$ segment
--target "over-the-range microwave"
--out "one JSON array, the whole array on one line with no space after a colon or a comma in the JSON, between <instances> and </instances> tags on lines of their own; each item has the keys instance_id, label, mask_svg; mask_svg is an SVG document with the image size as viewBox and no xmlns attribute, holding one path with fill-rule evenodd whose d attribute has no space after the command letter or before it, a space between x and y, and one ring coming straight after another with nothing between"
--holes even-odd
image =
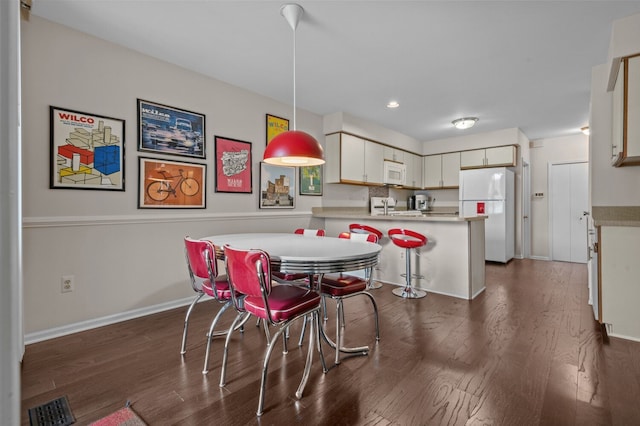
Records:
<instances>
[{"instance_id":1,"label":"over-the-range microwave","mask_svg":"<svg viewBox=\"0 0 640 426\"><path fill-rule=\"evenodd\" d=\"M383 179L383 183L387 184L396 185L404 185L406 182L406 166L402 163L391 161L385 160L383 163L383 168L384 172Z\"/></svg>"}]
</instances>

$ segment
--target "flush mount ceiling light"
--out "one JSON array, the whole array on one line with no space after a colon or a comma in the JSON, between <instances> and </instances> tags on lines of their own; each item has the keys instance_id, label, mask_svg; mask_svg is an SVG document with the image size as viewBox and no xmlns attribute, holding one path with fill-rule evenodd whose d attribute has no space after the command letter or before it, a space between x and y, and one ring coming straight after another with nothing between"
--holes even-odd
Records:
<instances>
[{"instance_id":1,"label":"flush mount ceiling light","mask_svg":"<svg viewBox=\"0 0 640 426\"><path fill-rule=\"evenodd\" d=\"M274 165L293 166L305 166L320 165L325 163L323 149L316 139L308 133L296 130L296 75L295 71L296 49L296 41L295 36L298 22L303 13L303 8L297 4L286 4L281 7L280 12L293 30L293 130L284 132L279 134L270 141L264 152L263 158L264 162Z\"/></svg>"},{"instance_id":2,"label":"flush mount ceiling light","mask_svg":"<svg viewBox=\"0 0 640 426\"><path fill-rule=\"evenodd\" d=\"M581 128L581 132L586 135L590 135L590 130L588 126Z\"/></svg>"},{"instance_id":3,"label":"flush mount ceiling light","mask_svg":"<svg viewBox=\"0 0 640 426\"><path fill-rule=\"evenodd\" d=\"M397 108L401 105L396 101L390 101L386 106L386 107L391 109L396 108Z\"/></svg>"},{"instance_id":4,"label":"flush mount ceiling light","mask_svg":"<svg viewBox=\"0 0 640 426\"><path fill-rule=\"evenodd\" d=\"M453 121L452 122L453 125L458 129L467 129L473 127L478 120L478 118L476 117L463 117L465 118L460 118Z\"/></svg>"}]
</instances>

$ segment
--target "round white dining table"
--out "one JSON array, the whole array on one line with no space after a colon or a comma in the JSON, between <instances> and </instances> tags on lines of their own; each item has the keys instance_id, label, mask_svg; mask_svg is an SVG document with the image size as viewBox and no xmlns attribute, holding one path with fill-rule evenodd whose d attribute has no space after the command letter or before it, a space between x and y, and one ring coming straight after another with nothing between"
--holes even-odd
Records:
<instances>
[{"instance_id":1,"label":"round white dining table","mask_svg":"<svg viewBox=\"0 0 640 426\"><path fill-rule=\"evenodd\" d=\"M321 280L321 274L372 269L377 263L381 246L373 243L340 238L311 236L286 233L239 233L208 236L203 238L212 242L216 246L218 258L224 258L223 249L225 245L241 249L260 249L268 253L271 260L272 269L287 273L308 273L312 288L315 274ZM368 346L355 347L351 348L340 346L339 350L344 353L367 355L369 350ZM320 330L323 338L332 348L336 349L336 344L326 334L324 329L321 325Z\"/></svg>"},{"instance_id":2,"label":"round white dining table","mask_svg":"<svg viewBox=\"0 0 640 426\"><path fill-rule=\"evenodd\" d=\"M288 233L239 233L208 236L203 238L212 241L220 250L227 244L234 248L247 249L261 249L268 253L271 259L272 268L281 272L290 273L320 274L361 270L374 267L377 263L381 246L373 243L340 238L310 236Z\"/></svg>"}]
</instances>

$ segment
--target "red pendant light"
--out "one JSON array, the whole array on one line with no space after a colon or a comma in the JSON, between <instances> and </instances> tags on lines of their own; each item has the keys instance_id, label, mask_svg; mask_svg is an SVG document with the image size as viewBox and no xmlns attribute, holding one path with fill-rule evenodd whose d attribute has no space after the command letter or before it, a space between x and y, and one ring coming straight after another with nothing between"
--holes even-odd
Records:
<instances>
[{"instance_id":1,"label":"red pendant light","mask_svg":"<svg viewBox=\"0 0 640 426\"><path fill-rule=\"evenodd\" d=\"M284 132L279 134L270 141L264 152L263 159L266 163L275 165L296 166L305 166L320 165L325 163L323 148L314 137L305 132L296 130L296 97L295 92L296 86L295 82L296 78L295 71L295 35L298 22L303 13L303 8L297 4L286 4L281 7L280 11L281 15L285 18L293 30L294 34L293 43L293 130Z\"/></svg>"}]
</instances>

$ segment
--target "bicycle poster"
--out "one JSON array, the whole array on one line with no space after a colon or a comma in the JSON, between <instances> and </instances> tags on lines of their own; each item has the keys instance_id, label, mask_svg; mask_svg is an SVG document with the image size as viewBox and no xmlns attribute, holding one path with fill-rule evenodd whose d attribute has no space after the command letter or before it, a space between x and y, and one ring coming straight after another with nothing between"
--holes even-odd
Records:
<instances>
[{"instance_id":1,"label":"bicycle poster","mask_svg":"<svg viewBox=\"0 0 640 426\"><path fill-rule=\"evenodd\" d=\"M206 208L206 165L193 163L139 157L139 208Z\"/></svg>"},{"instance_id":2,"label":"bicycle poster","mask_svg":"<svg viewBox=\"0 0 640 426\"><path fill-rule=\"evenodd\" d=\"M205 141L205 115L160 104L138 99L138 136L139 140L138 150L159 153L192 157L202 159L206 158Z\"/></svg>"},{"instance_id":3,"label":"bicycle poster","mask_svg":"<svg viewBox=\"0 0 640 426\"><path fill-rule=\"evenodd\" d=\"M124 144L125 124L124 120L50 106L50 188L90 189L124 191L125 187L124 172Z\"/></svg>"}]
</instances>

